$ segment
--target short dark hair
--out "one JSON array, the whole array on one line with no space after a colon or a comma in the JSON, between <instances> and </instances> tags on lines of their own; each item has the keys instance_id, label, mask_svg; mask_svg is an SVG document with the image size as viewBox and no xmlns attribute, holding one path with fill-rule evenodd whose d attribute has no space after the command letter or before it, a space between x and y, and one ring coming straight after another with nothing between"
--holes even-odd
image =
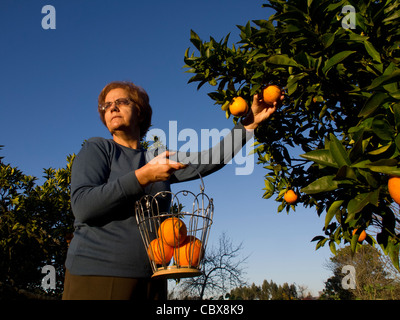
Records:
<instances>
[{"instance_id":1,"label":"short dark hair","mask_svg":"<svg viewBox=\"0 0 400 320\"><path fill-rule=\"evenodd\" d=\"M134 102L136 108L137 108L139 119L140 139L142 139L146 134L151 124L152 113L152 109L149 103L149 97L144 89L128 81L113 81L105 86L101 92L98 98L98 111L100 115L101 120L105 126L106 124L104 116L106 111L101 110L101 106L105 101L105 97L111 90L119 88L126 90L129 96Z\"/></svg>"}]
</instances>

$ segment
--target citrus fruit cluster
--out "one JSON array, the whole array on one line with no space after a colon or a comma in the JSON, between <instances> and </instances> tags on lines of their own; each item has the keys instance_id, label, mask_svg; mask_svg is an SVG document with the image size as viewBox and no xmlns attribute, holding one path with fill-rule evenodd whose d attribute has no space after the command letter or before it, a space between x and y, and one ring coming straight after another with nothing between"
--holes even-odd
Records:
<instances>
[{"instance_id":1,"label":"citrus fruit cluster","mask_svg":"<svg viewBox=\"0 0 400 320\"><path fill-rule=\"evenodd\" d=\"M147 250L150 259L159 265L163 264L168 265L174 256L175 265L187 267L198 267L200 260L200 256L202 252L202 242L194 236L190 235L187 235L187 229L185 224L181 219L174 217L166 219L162 222L158 230L158 236L156 239L152 240Z\"/></svg>"},{"instance_id":2,"label":"citrus fruit cluster","mask_svg":"<svg viewBox=\"0 0 400 320\"><path fill-rule=\"evenodd\" d=\"M278 86L274 85L268 85L261 90L260 99L264 101L268 106L273 106L274 103L279 101L282 94L281 90ZM246 100L239 96L232 99L229 105L229 109L230 113L234 116L240 117L244 116L248 113L249 109L248 102L247 104Z\"/></svg>"}]
</instances>

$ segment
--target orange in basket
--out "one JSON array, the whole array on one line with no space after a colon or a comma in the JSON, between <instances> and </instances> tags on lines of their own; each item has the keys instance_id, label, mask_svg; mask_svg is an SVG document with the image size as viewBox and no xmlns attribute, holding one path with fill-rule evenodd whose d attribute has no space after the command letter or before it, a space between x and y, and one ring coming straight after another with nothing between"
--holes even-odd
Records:
<instances>
[{"instance_id":1,"label":"orange in basket","mask_svg":"<svg viewBox=\"0 0 400 320\"><path fill-rule=\"evenodd\" d=\"M152 240L149 246L147 251L150 258L152 260L157 264L164 264L162 263L168 264L172 258L173 254L173 247L172 247L168 245L164 242L159 239L155 239L153 240Z\"/></svg>"},{"instance_id":2,"label":"orange in basket","mask_svg":"<svg viewBox=\"0 0 400 320\"><path fill-rule=\"evenodd\" d=\"M158 233L159 238L163 240L166 244L172 247L177 247L184 242L187 236L187 229L185 223L181 219L174 217L164 220L161 224Z\"/></svg>"},{"instance_id":3,"label":"orange in basket","mask_svg":"<svg viewBox=\"0 0 400 320\"><path fill-rule=\"evenodd\" d=\"M202 242L194 236L187 236L185 242L179 247L174 249L174 259L179 266L185 266L198 267L200 260L200 256L202 249Z\"/></svg>"}]
</instances>

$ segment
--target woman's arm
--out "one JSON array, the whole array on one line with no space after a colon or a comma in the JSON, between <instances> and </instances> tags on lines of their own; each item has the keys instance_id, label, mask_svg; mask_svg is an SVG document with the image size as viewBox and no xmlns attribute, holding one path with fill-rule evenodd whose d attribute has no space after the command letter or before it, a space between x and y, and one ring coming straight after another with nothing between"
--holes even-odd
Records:
<instances>
[{"instance_id":1,"label":"woman's arm","mask_svg":"<svg viewBox=\"0 0 400 320\"><path fill-rule=\"evenodd\" d=\"M71 178L71 206L76 220L83 223L96 221L98 219L106 218L106 215L115 214L115 209L135 197L143 193L143 189L137 180L134 170L111 181L109 179L111 170L110 155L111 147L107 143L105 139L99 138L92 138L85 143L75 159L73 163Z\"/></svg>"},{"instance_id":2,"label":"woman's arm","mask_svg":"<svg viewBox=\"0 0 400 320\"><path fill-rule=\"evenodd\" d=\"M233 158L242 148L253 135L253 130L246 130L244 126L239 122L221 141L212 148L198 152L178 152L174 160L191 165L183 170L180 170L173 173L170 179L171 183L181 182L199 178L198 172L204 177L219 170L232 160Z\"/></svg>"},{"instance_id":3,"label":"woman's arm","mask_svg":"<svg viewBox=\"0 0 400 320\"><path fill-rule=\"evenodd\" d=\"M250 110L246 117L242 119L222 141L209 150L205 150L198 153L178 153L176 161L186 163L191 163L192 165L183 170L176 171L171 177L171 183L186 181L198 178L198 170L202 177L206 176L220 169L228 163L242 148L253 135L254 131L258 125L266 120L276 111L277 103L272 106L267 105L255 95L253 98L253 102ZM193 167L197 168L196 172ZM281 100L284 99L282 95Z\"/></svg>"}]
</instances>

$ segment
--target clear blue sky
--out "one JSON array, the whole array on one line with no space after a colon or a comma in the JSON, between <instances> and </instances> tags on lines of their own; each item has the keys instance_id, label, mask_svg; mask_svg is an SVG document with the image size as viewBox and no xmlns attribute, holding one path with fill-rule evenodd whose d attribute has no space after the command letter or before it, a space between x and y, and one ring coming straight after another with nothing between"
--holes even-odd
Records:
<instances>
[{"instance_id":1,"label":"clear blue sky","mask_svg":"<svg viewBox=\"0 0 400 320\"><path fill-rule=\"evenodd\" d=\"M190 29L195 30L205 41L211 36L218 40L231 32L231 41L237 41L239 32L235 25L244 25L248 20L267 19L273 12L261 7L263 0L205 0L201 1L179 0L166 1L104 0L69 0L0 0L0 91L1 95L0 144L6 146L0 152L5 162L17 167L27 174L42 178L44 168L65 167L67 154L79 152L83 140L95 136L111 137L100 121L97 112L97 98L100 91L108 82L115 80L130 80L141 86L148 92L153 110L153 127L167 131L169 121L177 120L178 129L191 128L196 130L232 128L233 124L207 95L207 88L197 91L196 84L186 84L191 75L184 73L184 52L190 46ZM204 179L207 192L215 200L215 212L209 247L216 243L221 233L225 231L235 244L243 242L243 255L250 255L246 268L249 283L261 284L265 278L281 285L285 282L306 285L315 294L323 288L323 282L332 275L323 265L331 255L328 247L316 251L311 239L322 232L323 218L318 218L315 211L298 206L295 212L277 214L278 203L272 199L262 200L264 168L256 165L253 174L245 176L235 176L235 163ZM56 8L56 30L42 29L42 7L49 4ZM175 189L198 189L198 182L176 186Z\"/></svg>"}]
</instances>

